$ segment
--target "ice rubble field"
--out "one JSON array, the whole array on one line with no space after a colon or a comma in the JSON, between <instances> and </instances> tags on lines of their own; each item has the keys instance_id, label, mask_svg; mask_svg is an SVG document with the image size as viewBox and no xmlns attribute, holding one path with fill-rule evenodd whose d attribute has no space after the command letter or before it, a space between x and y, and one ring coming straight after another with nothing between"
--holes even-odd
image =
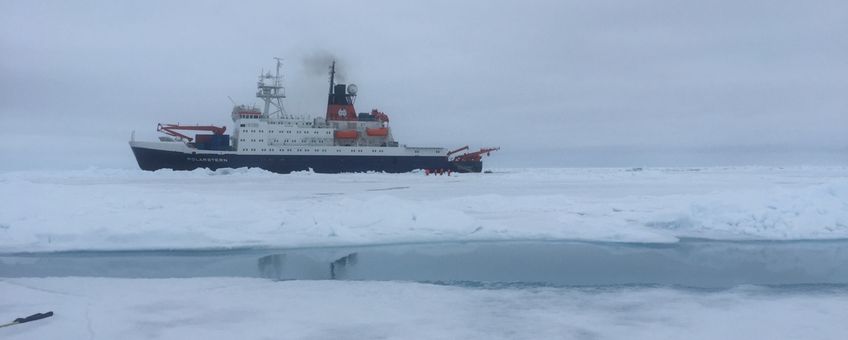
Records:
<instances>
[{"instance_id":1,"label":"ice rubble field","mask_svg":"<svg viewBox=\"0 0 848 340\"><path fill-rule=\"evenodd\" d=\"M275 281L237 278L197 279L148 279L47 278L43 279L7 279L0 281L0 290L6 297L0 304L0 310L55 311L54 317L0 330L3 339L310 339L561 339L843 339L848 332L848 291L836 288L803 293L788 291L776 293L765 288L745 287L710 293L663 288L566 288L482 289L395 282L312 281Z\"/></svg>"},{"instance_id":2,"label":"ice rubble field","mask_svg":"<svg viewBox=\"0 0 848 340\"><path fill-rule=\"evenodd\" d=\"M278 247L444 241L448 240L559 239L625 242L676 242L680 237L771 240L848 238L848 167L803 167L791 168L738 167L734 168L599 169L503 169L490 174L458 174L436 177L421 173L324 175L305 172L281 175L255 169L180 172L95 169L70 172L13 172L0 174L0 252L47 251L82 249L150 249L173 248Z\"/></svg>"}]
</instances>

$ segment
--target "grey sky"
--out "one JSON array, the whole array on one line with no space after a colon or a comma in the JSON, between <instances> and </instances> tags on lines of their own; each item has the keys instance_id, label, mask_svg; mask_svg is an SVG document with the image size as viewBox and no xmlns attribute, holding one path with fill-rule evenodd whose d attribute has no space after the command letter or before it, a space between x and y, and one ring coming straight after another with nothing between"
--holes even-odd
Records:
<instances>
[{"instance_id":1,"label":"grey sky","mask_svg":"<svg viewBox=\"0 0 848 340\"><path fill-rule=\"evenodd\" d=\"M156 138L155 124L161 122L229 124L230 96L239 103L253 103L257 73L272 66L272 56L285 57L290 112L322 115L326 91L326 74L310 71L303 60L330 54L338 58L349 81L359 84L358 110L381 109L391 115L395 136L404 144L429 146L500 145L505 150L491 161L506 165L604 165L651 164L637 156L682 155L679 164L707 165L719 154L742 151L767 157L735 163L807 162L805 155L821 153L848 158L848 2L844 1L644 1L423 1L411 3L388 1L211 2L141 1L3 1L0 6L0 118L6 137L0 148L0 169L101 166L134 167L127 141L133 129L139 138Z\"/></svg>"}]
</instances>

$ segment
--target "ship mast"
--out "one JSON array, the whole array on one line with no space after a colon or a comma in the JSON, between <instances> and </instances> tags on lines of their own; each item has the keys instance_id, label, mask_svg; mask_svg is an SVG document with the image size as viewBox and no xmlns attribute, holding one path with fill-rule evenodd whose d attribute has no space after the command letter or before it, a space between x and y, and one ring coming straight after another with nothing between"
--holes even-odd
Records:
<instances>
[{"instance_id":1,"label":"ship mast","mask_svg":"<svg viewBox=\"0 0 848 340\"><path fill-rule=\"evenodd\" d=\"M282 85L282 77L280 74L280 69L282 65L282 58L274 57L276 61L276 71L274 75L271 75L270 71L264 74L260 74L258 83L256 97L261 99L265 102L263 113L264 117L269 117L273 116L279 118L286 114L282 103L282 99L285 98L285 89Z\"/></svg>"}]
</instances>

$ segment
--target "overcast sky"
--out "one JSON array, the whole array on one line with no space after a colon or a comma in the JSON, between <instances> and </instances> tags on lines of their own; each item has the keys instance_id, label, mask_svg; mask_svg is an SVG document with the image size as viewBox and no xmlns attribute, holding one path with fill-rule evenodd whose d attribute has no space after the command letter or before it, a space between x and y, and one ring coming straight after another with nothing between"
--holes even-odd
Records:
<instances>
[{"instance_id":1,"label":"overcast sky","mask_svg":"<svg viewBox=\"0 0 848 340\"><path fill-rule=\"evenodd\" d=\"M144 1L0 1L0 122L3 128L0 169L119 167L135 167L127 141L133 129L138 139L154 139L156 123L198 123L231 124L229 96L239 103L253 104L257 73L273 66L274 55L285 59L288 112L323 115L327 85L326 73L309 62L336 57L347 80L359 85L358 111L379 108L390 115L395 136L404 144L426 146L502 146L490 161L503 166L576 165L600 166L848 163L848 1L657 1L341 1Z\"/></svg>"}]
</instances>

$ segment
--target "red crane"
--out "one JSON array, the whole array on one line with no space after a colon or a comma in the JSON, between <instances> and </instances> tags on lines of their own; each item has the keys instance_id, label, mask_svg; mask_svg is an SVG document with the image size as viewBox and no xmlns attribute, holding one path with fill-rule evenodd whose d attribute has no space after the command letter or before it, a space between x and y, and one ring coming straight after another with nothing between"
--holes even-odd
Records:
<instances>
[{"instance_id":1,"label":"red crane","mask_svg":"<svg viewBox=\"0 0 848 340\"><path fill-rule=\"evenodd\" d=\"M478 151L466 153L457 156L452 159L453 162L476 161L480 161L483 155L489 156L491 151L496 151L500 149L498 146L494 148L482 148ZM455 150L449 153L450 154L469 148L467 146L462 148Z\"/></svg>"},{"instance_id":2,"label":"red crane","mask_svg":"<svg viewBox=\"0 0 848 340\"><path fill-rule=\"evenodd\" d=\"M186 139L190 142L194 139L176 131L177 130L202 131L208 131L213 133L217 135L223 135L226 130L226 126L220 127L210 125L204 126L197 125L193 126L186 126L175 124L163 124L159 123L157 127L157 131L177 138Z\"/></svg>"}]
</instances>

